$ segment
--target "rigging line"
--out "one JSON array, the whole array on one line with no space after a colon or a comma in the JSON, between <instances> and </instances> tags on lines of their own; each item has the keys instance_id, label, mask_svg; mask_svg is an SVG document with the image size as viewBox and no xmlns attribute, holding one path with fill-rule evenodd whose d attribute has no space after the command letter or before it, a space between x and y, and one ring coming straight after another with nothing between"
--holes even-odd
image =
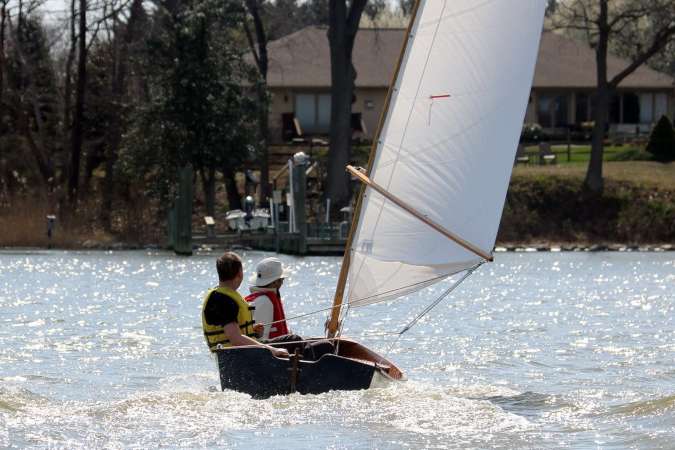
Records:
<instances>
[{"instance_id":1,"label":"rigging line","mask_svg":"<svg viewBox=\"0 0 675 450\"><path fill-rule=\"evenodd\" d=\"M420 77L418 81L418 86L414 96L415 102L420 94L421 82L425 75L427 70L438 32L441 23L439 21L436 25L433 36ZM406 137L414 109L415 108L411 108L408 114L399 145L401 148ZM384 209L384 202L377 215L373 229L376 230L381 219ZM396 165L394 161L394 170L393 168L386 184L386 189L388 189L391 182ZM414 31L413 37L416 35L422 22L422 17L420 16ZM361 263L356 273L358 277L363 269L365 258ZM440 15L442 16L445 11L447 4L447 0L444 0ZM413 49L413 43L410 41L410 53ZM400 149L395 160L396 162L400 156ZM364 190L364 197L367 197L367 190ZM402 75L401 77L401 83L399 83L399 91L402 83ZM396 89L396 83L393 84L392 89ZM406 59L406 66L409 62Z\"/></svg>"},{"instance_id":2,"label":"rigging line","mask_svg":"<svg viewBox=\"0 0 675 450\"><path fill-rule=\"evenodd\" d=\"M498 0L485 0L483 2L465 9L444 15L441 14L437 19L429 21L425 23L420 24L421 27L443 21L450 18L454 19L473 12L491 4L496 2Z\"/></svg>"},{"instance_id":3,"label":"rigging line","mask_svg":"<svg viewBox=\"0 0 675 450\"><path fill-rule=\"evenodd\" d=\"M426 315L432 310L455 289L465 280L477 269L485 262L483 261L482 261L471 268L459 279L449 287L446 291L442 293L440 297L429 305L417 316L407 325L399 332L399 336L403 334L409 330L416 324Z\"/></svg>"},{"instance_id":4,"label":"rigging line","mask_svg":"<svg viewBox=\"0 0 675 450\"><path fill-rule=\"evenodd\" d=\"M375 294L357 299L349 302L354 304L354 308L355 307L367 306L365 305L359 304L365 301L386 295L387 295L387 299L382 299L367 303L367 305L372 304L378 303L384 301L389 301L389 294L393 294L399 291L433 282L438 281L453 275L461 271L460 269L459 271L447 274L443 274L426 280L385 291Z\"/></svg>"},{"instance_id":5,"label":"rigging line","mask_svg":"<svg viewBox=\"0 0 675 450\"><path fill-rule=\"evenodd\" d=\"M351 306L349 302L345 311L343 315L342 320L339 320L338 325L339 323L339 327L337 331L337 336L338 338L342 336L342 334L343 328L349 313ZM339 353L340 340L338 339L336 344L335 347L335 354L338 355Z\"/></svg>"},{"instance_id":6,"label":"rigging line","mask_svg":"<svg viewBox=\"0 0 675 450\"><path fill-rule=\"evenodd\" d=\"M348 302L347 305L351 307L358 308L371 305L389 301L392 301L389 295L408 288L435 282L446 278L456 274L457 272L445 274L415 283L369 296L357 299L352 302ZM285 320L290 321L301 318L342 307L343 305L336 306L332 306L315 310L294 316L288 317L283 320L279 320L270 322L256 322L265 325L271 325ZM358 304L361 302L371 299L375 299L383 295L387 295L387 297L372 301L365 304Z\"/></svg>"},{"instance_id":7,"label":"rigging line","mask_svg":"<svg viewBox=\"0 0 675 450\"><path fill-rule=\"evenodd\" d=\"M390 353L394 346L399 340L403 334L407 332L442 301L476 270L486 261L482 261L466 271L466 273L461 278L456 281L433 302L430 304L398 333L395 340L390 345L384 356L388 358Z\"/></svg>"},{"instance_id":8,"label":"rigging line","mask_svg":"<svg viewBox=\"0 0 675 450\"><path fill-rule=\"evenodd\" d=\"M289 344L310 343L320 341L337 341L336 348L339 344L341 338L337 337L332 338L322 337L316 337L312 338L303 338L291 341L275 342L271 342L268 340L260 340L258 343L274 347ZM364 334L352 336L353 337L370 337L368 336L381 337L390 336L398 333L389 333L387 334ZM261 345L248 344L240 345L228 347L224 347L223 350L229 348L259 348Z\"/></svg>"},{"instance_id":9,"label":"rigging line","mask_svg":"<svg viewBox=\"0 0 675 450\"><path fill-rule=\"evenodd\" d=\"M383 162L378 166L381 168L393 165L401 161L405 161L411 158L415 158L421 154L435 150L439 147L457 141L457 138L467 135L469 131L471 131L480 125L488 115L482 115L472 122L462 127L461 130L446 137L440 140L433 142L428 145L416 148L409 148L402 145L398 146L383 141L382 146L398 152L397 157L385 162ZM461 149L462 143L458 143L454 145ZM401 150L405 150L405 154L401 156Z\"/></svg>"},{"instance_id":10,"label":"rigging line","mask_svg":"<svg viewBox=\"0 0 675 450\"><path fill-rule=\"evenodd\" d=\"M415 104L419 97L422 83L431 59L431 56L440 26L440 20L436 25L434 32L428 51L415 93L414 98ZM399 147L402 147L402 145L405 140L407 134L414 108L411 108L408 114L400 141ZM444 1L441 11L441 17L447 6L447 1ZM421 24L421 16L418 24L418 28L414 31L416 35ZM389 188L389 184L393 175L393 172L387 183L387 188ZM411 45L411 53L412 51L412 43Z\"/></svg>"},{"instance_id":11,"label":"rigging line","mask_svg":"<svg viewBox=\"0 0 675 450\"><path fill-rule=\"evenodd\" d=\"M291 341L275 342L271 342L268 340L260 340L259 343L271 346L279 346L288 344L309 343L320 341L337 341L338 343L335 347L339 346L340 337L329 338L325 337L312 337L308 338L303 338ZM386 338L394 335L398 335L398 333L383 333L379 334L366 334L352 335L351 338L366 338L375 337ZM261 345L248 344L243 345L233 346L235 348L257 348Z\"/></svg>"}]
</instances>

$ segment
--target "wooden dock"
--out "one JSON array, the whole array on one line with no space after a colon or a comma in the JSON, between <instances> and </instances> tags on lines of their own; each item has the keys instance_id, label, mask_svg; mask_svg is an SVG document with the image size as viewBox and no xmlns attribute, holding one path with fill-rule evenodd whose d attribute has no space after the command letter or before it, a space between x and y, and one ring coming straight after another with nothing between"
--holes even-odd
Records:
<instances>
[{"instance_id":1,"label":"wooden dock","mask_svg":"<svg viewBox=\"0 0 675 450\"><path fill-rule=\"evenodd\" d=\"M222 248L249 248L253 250L272 251L277 251L277 244L279 253L296 255L317 256L343 256L346 241L345 239L310 237L306 237L303 245L301 234L295 233L280 233L278 241L275 233L229 233L225 234L217 234L214 238L203 234L193 234L193 245Z\"/></svg>"}]
</instances>

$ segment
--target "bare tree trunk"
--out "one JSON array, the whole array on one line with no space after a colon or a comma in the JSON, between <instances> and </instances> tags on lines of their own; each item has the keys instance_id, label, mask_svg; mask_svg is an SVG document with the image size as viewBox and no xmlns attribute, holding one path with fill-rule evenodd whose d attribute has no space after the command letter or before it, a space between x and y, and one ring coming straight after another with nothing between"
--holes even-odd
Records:
<instances>
[{"instance_id":1,"label":"bare tree trunk","mask_svg":"<svg viewBox=\"0 0 675 450\"><path fill-rule=\"evenodd\" d=\"M4 108L3 104L4 84L5 60L5 46L6 14L7 0L3 0L0 9L0 108Z\"/></svg>"},{"instance_id":2,"label":"bare tree trunk","mask_svg":"<svg viewBox=\"0 0 675 450\"><path fill-rule=\"evenodd\" d=\"M123 39L115 55L114 71L112 79L112 92L114 108L113 120L110 127L109 134L110 138L107 147L105 163L105 176L103 184L102 209L101 219L105 230L111 231L112 227L111 214L113 205L114 183L114 173L122 138L122 117L124 109L124 99L126 92L126 79L128 64L129 45L133 41L142 12L142 0L133 0L130 10L130 14ZM116 35L115 40L116 47L118 39Z\"/></svg>"},{"instance_id":3,"label":"bare tree trunk","mask_svg":"<svg viewBox=\"0 0 675 450\"><path fill-rule=\"evenodd\" d=\"M350 198L350 190L349 179L344 167L350 162L351 152L351 109L356 73L352 63L352 51L361 15L367 0L352 0L348 11L346 0L330 0L329 9L329 22L328 37L330 46L331 68L331 114L330 143L328 161L327 191L326 196L337 209L347 204Z\"/></svg>"},{"instance_id":4,"label":"bare tree trunk","mask_svg":"<svg viewBox=\"0 0 675 450\"><path fill-rule=\"evenodd\" d=\"M260 77L256 86L256 91L258 103L258 141L257 150L258 162L260 166L260 192L259 203L264 205L270 194L268 146L268 139L269 135L268 126L269 105L267 91L268 56L267 49L267 38L261 16L259 0L246 0L246 6L253 20L256 37L254 44L249 28L245 25L245 30L257 65Z\"/></svg>"},{"instance_id":5,"label":"bare tree trunk","mask_svg":"<svg viewBox=\"0 0 675 450\"><path fill-rule=\"evenodd\" d=\"M225 185L227 193L228 201L228 205L230 210L238 209L242 209L241 197L240 197L235 177L235 172L232 167L228 166L224 166L222 170Z\"/></svg>"},{"instance_id":6,"label":"bare tree trunk","mask_svg":"<svg viewBox=\"0 0 675 450\"><path fill-rule=\"evenodd\" d=\"M584 185L591 192L598 194L603 192L603 142L610 118L610 107L612 98L621 82L669 45L675 42L675 11L672 0L639 0L622 2L606 0L571 0L550 2L549 6L554 3L556 14L551 17L555 28L584 32L595 49L597 85L593 100L594 110L593 114L594 124L591 155ZM631 55L629 64L609 78L608 69L609 47L622 48Z\"/></svg>"},{"instance_id":7,"label":"bare tree trunk","mask_svg":"<svg viewBox=\"0 0 675 450\"><path fill-rule=\"evenodd\" d=\"M39 94L34 91L35 85L33 78L34 72L31 62L26 56L22 48L23 2L19 2L19 14L14 39L14 48L18 56L19 71L20 75L19 88L20 94L18 103L12 106L15 110L17 122L17 128L26 139L30 150L47 190L51 189L54 173L50 153L48 149L49 139L46 135L46 130L39 101ZM5 9L3 19L7 19L7 13ZM3 105L4 108L11 105Z\"/></svg>"},{"instance_id":8,"label":"bare tree trunk","mask_svg":"<svg viewBox=\"0 0 675 450\"><path fill-rule=\"evenodd\" d=\"M70 46L66 62L65 71L65 77L64 94L62 131L63 141L62 145L64 150L70 148L71 119L72 101L72 69L75 58L77 46L77 37L75 28L76 16L76 0L71 0L70 29ZM65 180L59 180L61 184Z\"/></svg>"},{"instance_id":9,"label":"bare tree trunk","mask_svg":"<svg viewBox=\"0 0 675 450\"><path fill-rule=\"evenodd\" d=\"M68 193L69 199L72 205L76 205L79 186L79 181L80 163L82 151L84 110L86 91L86 62L87 56L86 37L87 27L86 18L87 0L79 0L79 30L78 53L78 74L76 88L76 96L75 111L71 136L71 157L68 187Z\"/></svg>"},{"instance_id":10,"label":"bare tree trunk","mask_svg":"<svg viewBox=\"0 0 675 450\"><path fill-rule=\"evenodd\" d=\"M63 140L62 145L64 150L70 148L70 134L72 131L72 117L71 113L73 108L73 64L75 61L75 54L77 50L77 35L75 29L75 2L78 0L70 0L70 47L68 50L68 57L66 58L65 77L63 93L63 120L61 134ZM67 182L66 178L67 174L63 173L57 183L61 186Z\"/></svg>"},{"instance_id":11,"label":"bare tree trunk","mask_svg":"<svg viewBox=\"0 0 675 450\"><path fill-rule=\"evenodd\" d=\"M206 212L208 216L215 216L215 168L210 167L205 170L203 168L199 171L201 176L202 184L202 190L203 190L206 208Z\"/></svg>"},{"instance_id":12,"label":"bare tree trunk","mask_svg":"<svg viewBox=\"0 0 675 450\"><path fill-rule=\"evenodd\" d=\"M259 140L257 150L258 160L260 167L260 182L259 203L263 205L266 204L267 200L270 196L269 167L268 146L268 123L269 105L268 101L266 80L262 79L257 85L258 101L258 110Z\"/></svg>"},{"instance_id":13,"label":"bare tree trunk","mask_svg":"<svg viewBox=\"0 0 675 450\"><path fill-rule=\"evenodd\" d=\"M594 125L592 136L592 142L591 155L584 183L585 187L592 192L598 194L602 193L604 187L602 170L603 166L604 138L609 116L610 91L607 80L607 60L609 33L607 26L608 14L607 0L601 0L598 28L599 32L596 50L597 91L594 100L594 109L593 113Z\"/></svg>"},{"instance_id":14,"label":"bare tree trunk","mask_svg":"<svg viewBox=\"0 0 675 450\"><path fill-rule=\"evenodd\" d=\"M34 158L45 185L49 189L53 180L54 173L52 165L50 164L49 157L45 155L45 152L42 145L38 144L35 139L32 132L29 118L23 108L24 105L20 105L17 109L18 119L18 127L24 135L28 143L28 147Z\"/></svg>"},{"instance_id":15,"label":"bare tree trunk","mask_svg":"<svg viewBox=\"0 0 675 450\"><path fill-rule=\"evenodd\" d=\"M4 110L6 108L4 104L4 83L5 61L5 46L6 12L7 0L2 0L0 8L0 110ZM4 193L10 194L10 184L5 176L8 171L4 166L5 162L0 160L0 164L3 164L0 168L0 199ZM2 136L4 128L3 117L4 116L0 115L0 136ZM4 153L4 149L1 143L0 146L0 153Z\"/></svg>"}]
</instances>

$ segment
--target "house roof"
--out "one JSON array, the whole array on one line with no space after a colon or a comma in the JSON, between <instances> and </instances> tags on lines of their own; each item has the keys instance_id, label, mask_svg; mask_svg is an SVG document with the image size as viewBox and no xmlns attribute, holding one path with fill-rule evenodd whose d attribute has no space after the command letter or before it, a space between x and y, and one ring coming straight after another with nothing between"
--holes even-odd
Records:
<instances>
[{"instance_id":1,"label":"house roof","mask_svg":"<svg viewBox=\"0 0 675 450\"><path fill-rule=\"evenodd\" d=\"M542 38L535 73L534 86L541 88L555 87L588 88L595 87L597 79L596 70L595 51L587 44L550 32L544 32ZM625 79L619 86L623 88L649 88L672 89L675 85L675 79L667 74L656 71L647 66L643 65ZM609 54L607 60L609 78L613 77L629 65L629 61Z\"/></svg>"},{"instance_id":2,"label":"house roof","mask_svg":"<svg viewBox=\"0 0 675 450\"><path fill-rule=\"evenodd\" d=\"M269 63L268 76L268 86L275 88L287 87L322 88L330 87L330 56L326 27L310 26L268 44ZM588 45L551 32L544 32L542 38L533 84L535 88L592 88L596 85L595 62L595 53ZM356 86L360 88L387 88L390 82L405 34L405 29L359 29L353 52L353 60L357 73ZM619 85L624 88L671 89L675 86L675 78L642 65ZM608 60L608 70L610 77L628 65L628 61L609 55Z\"/></svg>"}]
</instances>

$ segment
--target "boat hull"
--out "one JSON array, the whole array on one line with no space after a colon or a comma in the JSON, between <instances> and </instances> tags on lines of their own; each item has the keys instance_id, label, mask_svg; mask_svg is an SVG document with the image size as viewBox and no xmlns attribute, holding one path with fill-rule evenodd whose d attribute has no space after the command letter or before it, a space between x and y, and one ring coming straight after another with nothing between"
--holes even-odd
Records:
<instances>
[{"instance_id":1,"label":"boat hull","mask_svg":"<svg viewBox=\"0 0 675 450\"><path fill-rule=\"evenodd\" d=\"M268 349L256 347L220 349L216 351L222 390L233 390L249 394L255 398L265 398L275 395L285 395L295 392L303 394L317 394L335 390L359 390L369 388L375 374L382 375L386 380L403 379L399 370L378 355L357 343L350 341L342 345L341 354L326 354L316 361L297 360L275 357ZM348 354L358 353L358 358L342 355L343 351Z\"/></svg>"}]
</instances>

